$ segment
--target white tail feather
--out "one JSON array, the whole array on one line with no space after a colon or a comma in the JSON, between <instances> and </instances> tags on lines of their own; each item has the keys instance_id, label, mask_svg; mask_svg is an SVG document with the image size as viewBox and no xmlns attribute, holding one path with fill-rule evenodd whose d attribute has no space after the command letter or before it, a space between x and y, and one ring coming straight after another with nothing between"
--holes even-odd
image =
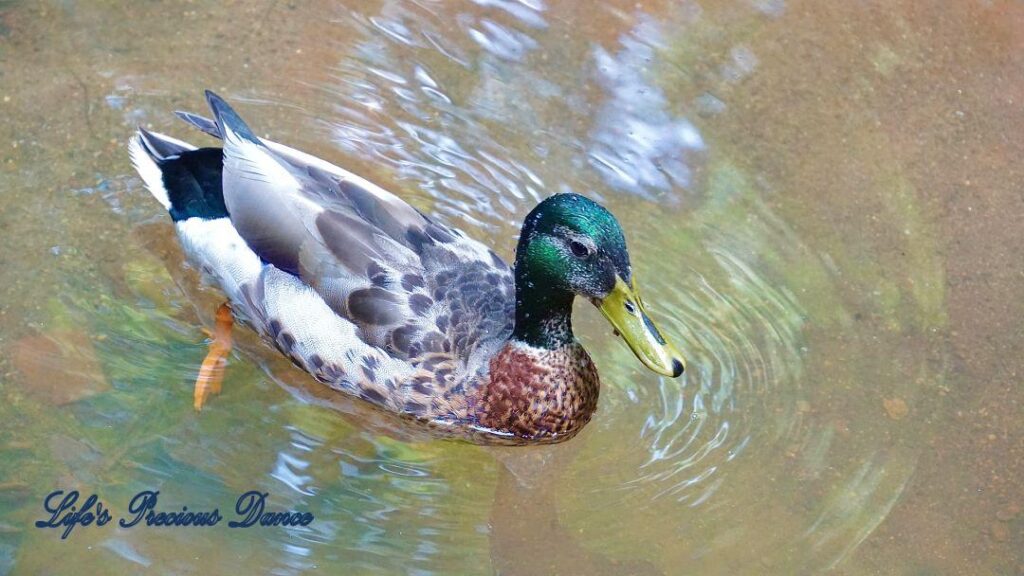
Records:
<instances>
[{"instance_id":1,"label":"white tail feather","mask_svg":"<svg viewBox=\"0 0 1024 576\"><path fill-rule=\"evenodd\" d=\"M131 139L128 146L131 161L151 194L169 211L171 207L169 196L163 182L162 174L158 165L145 149L140 136L135 134Z\"/></svg>"}]
</instances>

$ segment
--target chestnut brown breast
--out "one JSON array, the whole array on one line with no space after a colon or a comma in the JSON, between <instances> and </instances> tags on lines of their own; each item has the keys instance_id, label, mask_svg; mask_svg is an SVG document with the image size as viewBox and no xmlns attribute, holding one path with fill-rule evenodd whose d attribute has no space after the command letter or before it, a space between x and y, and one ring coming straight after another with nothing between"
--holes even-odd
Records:
<instances>
[{"instance_id":1,"label":"chestnut brown breast","mask_svg":"<svg viewBox=\"0 0 1024 576\"><path fill-rule=\"evenodd\" d=\"M599 393L599 378L593 362L583 347L575 343L551 351L510 341L490 362L488 382L481 390L475 403L477 420L481 426L529 439L568 439L577 433L590 419L596 409Z\"/></svg>"}]
</instances>

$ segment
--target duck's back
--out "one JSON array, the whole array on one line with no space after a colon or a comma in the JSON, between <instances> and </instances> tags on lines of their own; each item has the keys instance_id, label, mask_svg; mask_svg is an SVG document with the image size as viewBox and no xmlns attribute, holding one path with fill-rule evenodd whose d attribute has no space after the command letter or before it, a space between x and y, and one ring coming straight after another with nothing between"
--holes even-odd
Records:
<instances>
[{"instance_id":1,"label":"duck's back","mask_svg":"<svg viewBox=\"0 0 1024 576\"><path fill-rule=\"evenodd\" d=\"M432 420L458 421L466 417L466 400L486 375L489 360L505 342L512 330L514 298L510 268L495 253L456 230L438 223L391 194L339 168L290 148L258 139L222 100L209 96L217 122L189 115L185 119L225 141L223 149L195 149L188 144L160 135L142 132L132 144L132 157L147 186L171 213L188 259L226 292L236 313L301 367L332 387L390 410Z\"/></svg>"}]
</instances>

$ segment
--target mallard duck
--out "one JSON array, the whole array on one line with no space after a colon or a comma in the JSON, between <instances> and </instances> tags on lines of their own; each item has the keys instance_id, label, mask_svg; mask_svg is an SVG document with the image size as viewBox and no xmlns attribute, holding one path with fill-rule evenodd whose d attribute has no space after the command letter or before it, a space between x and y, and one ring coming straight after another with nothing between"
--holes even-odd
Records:
<instances>
[{"instance_id":1,"label":"mallard duck","mask_svg":"<svg viewBox=\"0 0 1024 576\"><path fill-rule=\"evenodd\" d=\"M201 409L209 394L218 392L234 317L243 321L321 383L392 412L453 429L483 431L528 442L558 441L571 437L589 421L598 406L599 378L593 361L574 336L570 321L575 296L587 298L600 310L644 365L660 374L677 378L684 370L683 359L650 318L639 295L621 227L613 215L597 203L573 192L554 195L539 203L526 217L518 242L514 269L479 241L428 216L387 191L324 160L257 136L224 100L208 91L206 95L214 119L178 111L179 118L222 141L223 148L199 148L177 139L140 128L129 144L131 159L147 188L170 214L187 260L227 295L194 389L194 407Z\"/></svg>"}]
</instances>

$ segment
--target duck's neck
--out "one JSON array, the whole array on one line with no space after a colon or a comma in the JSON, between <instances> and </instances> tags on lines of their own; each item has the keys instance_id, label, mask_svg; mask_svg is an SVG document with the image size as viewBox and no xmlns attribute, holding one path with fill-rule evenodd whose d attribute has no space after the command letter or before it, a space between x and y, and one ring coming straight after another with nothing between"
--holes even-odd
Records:
<instances>
[{"instance_id":1,"label":"duck's neck","mask_svg":"<svg viewBox=\"0 0 1024 576\"><path fill-rule=\"evenodd\" d=\"M572 331L571 316L574 296L571 292L552 288L550 283L535 279L536 275L530 274L530 267L517 260L515 288L516 294L515 325L512 339L537 348L552 350L573 343L575 339Z\"/></svg>"},{"instance_id":2,"label":"duck's neck","mask_svg":"<svg viewBox=\"0 0 1024 576\"><path fill-rule=\"evenodd\" d=\"M542 281L544 273L531 274L529 264L516 260L516 303L515 326L512 338L490 361L488 384L482 388L475 415L479 425L533 441L556 441L570 437L585 425L596 408L599 386L597 372L587 353L576 341L572 333L571 314L574 294L554 288L552 280Z\"/></svg>"}]
</instances>

